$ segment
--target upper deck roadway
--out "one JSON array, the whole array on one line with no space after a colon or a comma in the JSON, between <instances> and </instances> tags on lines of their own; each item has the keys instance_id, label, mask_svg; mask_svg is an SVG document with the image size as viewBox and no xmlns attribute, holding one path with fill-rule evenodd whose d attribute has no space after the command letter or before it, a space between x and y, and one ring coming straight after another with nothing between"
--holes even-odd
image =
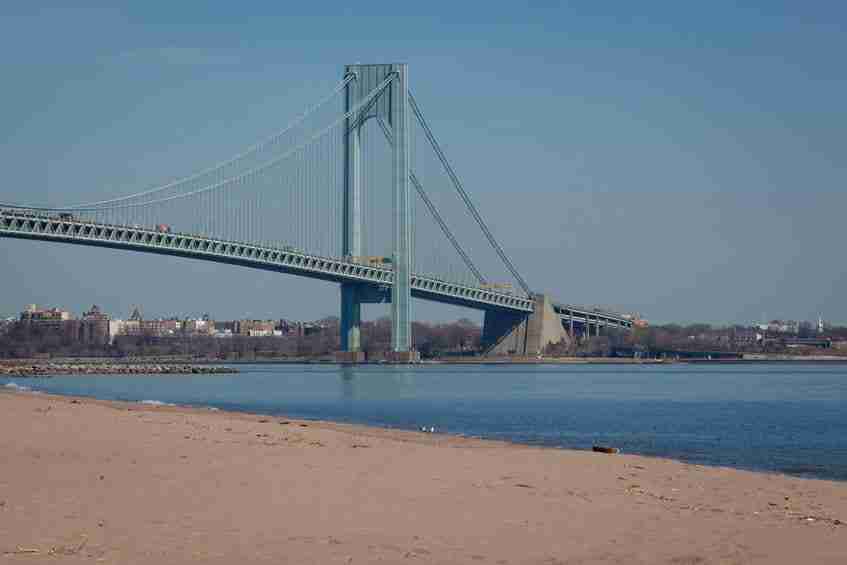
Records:
<instances>
[{"instance_id":1,"label":"upper deck roadway","mask_svg":"<svg viewBox=\"0 0 847 565\"><path fill-rule=\"evenodd\" d=\"M0 210L0 237L50 241L176 256L204 260L302 276L334 282L357 282L383 288L392 287L394 274L392 269L380 266L364 265L336 258L321 257L288 248L266 247L243 242L227 241L203 236L178 233L164 233L146 228L96 223L74 218L41 215L11 210ZM413 297L444 303L485 310L501 310L532 313L534 301L530 298L465 284L444 281L437 278L413 273L411 277L411 293ZM623 315L587 308L558 304L553 305L562 320L596 324L609 327L630 328L633 321Z\"/></svg>"}]
</instances>

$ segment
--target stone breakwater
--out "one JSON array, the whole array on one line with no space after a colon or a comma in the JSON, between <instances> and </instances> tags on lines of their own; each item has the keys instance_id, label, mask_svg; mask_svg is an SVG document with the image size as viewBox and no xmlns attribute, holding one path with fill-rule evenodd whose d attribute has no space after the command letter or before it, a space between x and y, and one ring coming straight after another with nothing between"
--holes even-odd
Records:
<instances>
[{"instance_id":1,"label":"stone breakwater","mask_svg":"<svg viewBox=\"0 0 847 565\"><path fill-rule=\"evenodd\" d=\"M75 364L44 363L38 364L0 365L0 376L31 377L49 377L57 375L100 374L213 374L238 373L238 369L222 366L204 366L180 364L135 364L113 363Z\"/></svg>"}]
</instances>

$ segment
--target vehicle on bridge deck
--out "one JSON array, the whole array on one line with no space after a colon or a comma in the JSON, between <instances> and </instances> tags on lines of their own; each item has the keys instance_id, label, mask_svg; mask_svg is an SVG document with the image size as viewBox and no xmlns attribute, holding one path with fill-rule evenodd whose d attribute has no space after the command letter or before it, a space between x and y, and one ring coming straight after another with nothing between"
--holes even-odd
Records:
<instances>
[{"instance_id":1,"label":"vehicle on bridge deck","mask_svg":"<svg viewBox=\"0 0 847 565\"><path fill-rule=\"evenodd\" d=\"M3 209L2 212L9 215L26 217L31 218L48 218L49 216L46 212L32 209L20 208L13 208L11 209Z\"/></svg>"},{"instance_id":2,"label":"vehicle on bridge deck","mask_svg":"<svg viewBox=\"0 0 847 565\"><path fill-rule=\"evenodd\" d=\"M501 283L485 282L480 284L480 288L497 292L510 295L514 294L514 289L512 283Z\"/></svg>"},{"instance_id":3,"label":"vehicle on bridge deck","mask_svg":"<svg viewBox=\"0 0 847 565\"><path fill-rule=\"evenodd\" d=\"M160 232L161 233L171 233L171 228L169 225L165 224L158 224L156 227L156 231Z\"/></svg>"},{"instance_id":4,"label":"vehicle on bridge deck","mask_svg":"<svg viewBox=\"0 0 847 565\"><path fill-rule=\"evenodd\" d=\"M390 257L380 256L351 256L348 261L355 263L370 266L378 267L390 265L394 263Z\"/></svg>"}]
</instances>

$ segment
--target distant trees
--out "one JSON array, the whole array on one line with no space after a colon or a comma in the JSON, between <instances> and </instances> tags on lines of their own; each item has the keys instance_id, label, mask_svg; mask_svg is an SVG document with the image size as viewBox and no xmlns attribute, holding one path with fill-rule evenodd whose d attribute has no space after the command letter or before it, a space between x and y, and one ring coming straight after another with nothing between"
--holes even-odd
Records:
<instances>
[{"instance_id":1,"label":"distant trees","mask_svg":"<svg viewBox=\"0 0 847 565\"><path fill-rule=\"evenodd\" d=\"M177 333L171 336L137 335L116 335L111 344L85 344L76 339L73 332L54 331L34 324L14 323L5 325L0 335L0 357L26 358L38 355L67 356L156 357L173 356L223 360L232 359L313 358L330 356L340 348L339 318L327 318L314 325L303 335L253 337L234 335L225 338ZM462 353L474 353L480 349L481 328L470 320L462 319L455 322L432 324L418 321L412 324L413 347L417 348L424 357ZM362 346L371 358L378 358L391 349L391 322L389 317L362 323Z\"/></svg>"},{"instance_id":2,"label":"distant trees","mask_svg":"<svg viewBox=\"0 0 847 565\"><path fill-rule=\"evenodd\" d=\"M148 335L117 336L111 344L86 343L81 339L77 321L70 321L61 327L20 322L3 323L0 327L0 358L27 358L46 355L59 356L161 357L172 356L225 360L238 359L327 358L340 349L339 318L327 318L294 335L255 337L237 335L218 337L178 333L172 336L160 337ZM568 340L546 347L545 354L551 356L602 356L704 351L715 352L783 352L787 350L785 336L743 326L714 327L707 324L668 324L624 331L604 330L604 335ZM467 318L447 323L412 322L412 345L425 358L454 355L472 355L481 352L481 327ZM362 323L362 347L370 359L378 359L391 349L391 322L388 317ZM829 327L825 335L834 340L847 340L847 327ZM796 334L800 337L819 337L816 326L801 323ZM790 350L795 355L815 350L794 345ZM847 350L833 347L827 354L838 354Z\"/></svg>"},{"instance_id":3,"label":"distant trees","mask_svg":"<svg viewBox=\"0 0 847 565\"><path fill-rule=\"evenodd\" d=\"M479 352L482 331L480 326L467 319L461 319L455 322L440 323L412 322L412 346L418 350L423 358L430 358L443 355ZM376 320L363 323L362 328L362 348L370 358L377 358L391 349L391 320L387 316Z\"/></svg>"}]
</instances>

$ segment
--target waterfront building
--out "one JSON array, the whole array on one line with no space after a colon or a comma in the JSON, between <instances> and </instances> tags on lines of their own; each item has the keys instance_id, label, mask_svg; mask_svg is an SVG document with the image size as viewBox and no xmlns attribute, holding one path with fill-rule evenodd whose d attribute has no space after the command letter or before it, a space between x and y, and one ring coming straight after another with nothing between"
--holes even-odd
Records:
<instances>
[{"instance_id":1,"label":"waterfront building","mask_svg":"<svg viewBox=\"0 0 847 565\"><path fill-rule=\"evenodd\" d=\"M110 316L102 312L97 305L93 305L89 311L83 313L79 331L79 340L84 343L104 345L111 342L110 323Z\"/></svg>"},{"instance_id":2,"label":"waterfront building","mask_svg":"<svg viewBox=\"0 0 847 565\"><path fill-rule=\"evenodd\" d=\"M182 329L182 321L173 318L169 319L160 319L144 320L138 307L135 307L128 320L124 321L121 325L120 335L135 336L159 337L174 336Z\"/></svg>"},{"instance_id":3,"label":"waterfront building","mask_svg":"<svg viewBox=\"0 0 847 565\"><path fill-rule=\"evenodd\" d=\"M242 320L237 322L234 333L241 336L259 337L274 336L275 322L271 320Z\"/></svg>"},{"instance_id":4,"label":"waterfront building","mask_svg":"<svg viewBox=\"0 0 847 565\"><path fill-rule=\"evenodd\" d=\"M215 322L209 319L208 315L206 315L202 318L198 319L187 319L182 322L182 330L184 334L195 336L208 336L215 333Z\"/></svg>"},{"instance_id":5,"label":"waterfront building","mask_svg":"<svg viewBox=\"0 0 847 565\"><path fill-rule=\"evenodd\" d=\"M53 323L71 320L73 317L69 311L58 308L40 309L34 304L29 304L20 315L20 321L24 322L41 323Z\"/></svg>"},{"instance_id":6,"label":"waterfront building","mask_svg":"<svg viewBox=\"0 0 847 565\"><path fill-rule=\"evenodd\" d=\"M79 325L70 312L66 310L58 308L49 308L43 309L34 304L30 304L21 312L19 320L21 324L32 327L42 334L46 334L58 336L67 341L74 341L78 339Z\"/></svg>"},{"instance_id":7,"label":"waterfront building","mask_svg":"<svg viewBox=\"0 0 847 565\"><path fill-rule=\"evenodd\" d=\"M109 321L109 331L110 341L114 342L115 337L119 335L125 335L124 329L126 322L120 319L113 319Z\"/></svg>"}]
</instances>

